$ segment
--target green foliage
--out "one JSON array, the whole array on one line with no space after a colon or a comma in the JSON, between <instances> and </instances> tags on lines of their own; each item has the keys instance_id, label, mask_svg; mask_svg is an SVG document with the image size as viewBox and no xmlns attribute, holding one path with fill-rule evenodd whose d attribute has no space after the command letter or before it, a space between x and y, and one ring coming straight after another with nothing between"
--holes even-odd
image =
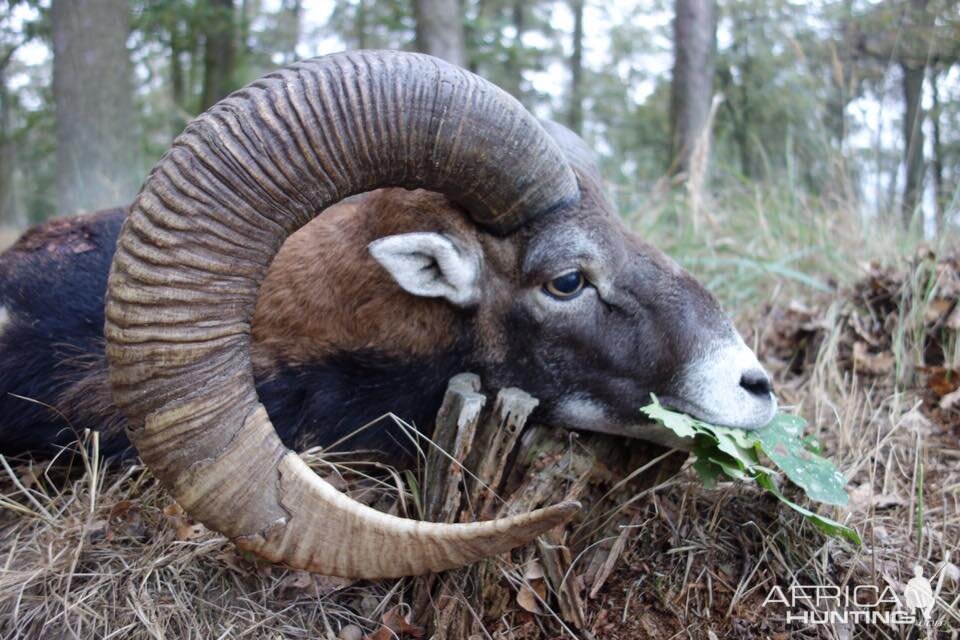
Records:
<instances>
[{"instance_id":1,"label":"green foliage","mask_svg":"<svg viewBox=\"0 0 960 640\"><path fill-rule=\"evenodd\" d=\"M720 49L717 58L717 88L725 97L716 122L717 153L722 167L736 171L745 179L777 179L787 173L796 186L812 190L820 189L829 173L829 160L833 156L828 131L822 124L826 117L830 78L815 61L822 56L823 39L811 20L809 6L780 0L773 2L754 0L727 0L721 3L722 26L728 33L729 43Z\"/></svg>"},{"instance_id":2,"label":"green foliage","mask_svg":"<svg viewBox=\"0 0 960 640\"><path fill-rule=\"evenodd\" d=\"M928 176L937 175L937 203L947 221L960 207L960 91L956 67L960 29L956 0L927 0L921 3L857 0L821 0L810 4L783 0L717 0L719 20L715 91L724 97L716 115L705 192L709 208L741 207L744 221L754 214L781 225L793 245L803 240L788 218L812 213L806 202L821 197L844 202L816 211L821 218L842 209L852 216L861 215L867 198L880 213L894 209L903 154L898 123L881 135L866 129L875 124L861 115L863 99L884 105L887 119L900 111L899 62L923 55L929 67L928 94L937 89L926 132L938 124ZM202 106L206 34L228 17L235 26L235 58L229 86L238 86L298 57L342 47L414 49L414 0L335 0L324 24L316 24L318 5L300 0L233 0L232 9L214 0L132 0L130 51L136 72L136 102L142 149L149 165ZM671 240L689 233L686 196L662 178L672 160L669 120L673 1L633 0L613 4L586 0L583 83L584 136L593 148L622 212L649 218L653 199L655 212ZM571 2L563 0L462 0L468 67L512 93L539 116L564 121L570 108ZM12 91L0 100L10 111L9 125L0 134L0 142L17 140L16 183L18 205L34 220L53 215L50 191L55 177L50 53L42 61L14 58L2 78ZM711 260L742 273L765 273L821 289L822 280L804 271L816 252L706 254L694 248L691 267ZM45 0L0 0L0 58L8 45L50 45ZM814 219L809 237L830 225ZM751 226L740 240L752 245ZM29 20L13 20L27 11Z\"/></svg>"},{"instance_id":3,"label":"green foliage","mask_svg":"<svg viewBox=\"0 0 960 640\"><path fill-rule=\"evenodd\" d=\"M527 77L532 72L543 72L552 63L563 62L562 35L551 26L551 15L555 3L539 2L525 2L521 0L497 0L491 1L475 0L464 3L464 17L467 40L468 65L470 69L505 89L516 97L529 109L550 105L550 96L536 90Z\"/></svg>"},{"instance_id":4,"label":"green foliage","mask_svg":"<svg viewBox=\"0 0 960 640\"><path fill-rule=\"evenodd\" d=\"M388 0L384 1L366 0L342 0L337 2L326 27L326 29L342 38L348 48L377 48L411 50L413 46L415 31L412 2L405 0Z\"/></svg>"},{"instance_id":5,"label":"green foliage","mask_svg":"<svg viewBox=\"0 0 960 640\"><path fill-rule=\"evenodd\" d=\"M693 467L707 487L713 487L719 479L754 480L761 487L775 496L786 505L800 513L816 527L828 535L844 537L856 544L860 544L860 538L855 530L793 502L783 494L777 484L776 471L761 462L762 454L794 484L804 491L809 499L831 505L845 506L849 499L845 489L846 479L830 461L818 455L814 447L802 437L806 422L800 417L779 413L765 428L755 431L746 431L715 426L666 408L653 396L651 404L641 409L649 417L671 431L680 438L693 440L693 452L696 458Z\"/></svg>"}]
</instances>

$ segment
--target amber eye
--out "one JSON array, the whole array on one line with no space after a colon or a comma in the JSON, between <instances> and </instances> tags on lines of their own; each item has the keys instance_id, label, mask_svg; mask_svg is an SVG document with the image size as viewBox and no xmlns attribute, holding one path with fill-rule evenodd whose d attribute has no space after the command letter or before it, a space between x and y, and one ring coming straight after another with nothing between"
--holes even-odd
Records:
<instances>
[{"instance_id":1,"label":"amber eye","mask_svg":"<svg viewBox=\"0 0 960 640\"><path fill-rule=\"evenodd\" d=\"M582 290L586 282L583 274L579 271L574 270L562 274L546 283L543 288L546 293L558 299L570 299L578 295Z\"/></svg>"}]
</instances>

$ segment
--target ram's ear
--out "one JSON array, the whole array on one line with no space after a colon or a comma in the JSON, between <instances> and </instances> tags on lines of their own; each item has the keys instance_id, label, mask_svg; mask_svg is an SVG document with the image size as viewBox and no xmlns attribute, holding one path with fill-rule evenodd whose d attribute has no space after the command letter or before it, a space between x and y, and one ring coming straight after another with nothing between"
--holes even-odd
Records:
<instances>
[{"instance_id":1,"label":"ram's ear","mask_svg":"<svg viewBox=\"0 0 960 640\"><path fill-rule=\"evenodd\" d=\"M480 299L479 279L481 268L480 251L462 246L441 233L419 232L389 236L370 242L369 249L374 259L385 268L402 288L412 294L425 297L441 297L460 307L474 306Z\"/></svg>"}]
</instances>

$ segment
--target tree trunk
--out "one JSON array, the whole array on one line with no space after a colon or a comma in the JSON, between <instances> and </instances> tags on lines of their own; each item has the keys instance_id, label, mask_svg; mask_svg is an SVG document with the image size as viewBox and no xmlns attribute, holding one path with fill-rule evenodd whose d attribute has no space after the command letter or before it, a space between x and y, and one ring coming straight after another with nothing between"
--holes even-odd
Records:
<instances>
[{"instance_id":1,"label":"tree trunk","mask_svg":"<svg viewBox=\"0 0 960 640\"><path fill-rule=\"evenodd\" d=\"M187 54L187 48L185 44L187 37L183 32L183 27L178 21L171 25L170 36L170 72L171 94L173 105L170 115L170 125L172 134L176 136L182 131L186 123L186 116L190 111L187 101L187 76L184 59Z\"/></svg>"},{"instance_id":2,"label":"tree trunk","mask_svg":"<svg viewBox=\"0 0 960 640\"><path fill-rule=\"evenodd\" d=\"M904 108L903 130L905 157L905 181L901 214L904 228L909 228L916 212L920 209L923 188L924 162L922 121L923 123L922 100L925 66L921 65L913 66L903 62L901 66L903 73Z\"/></svg>"},{"instance_id":3,"label":"tree trunk","mask_svg":"<svg viewBox=\"0 0 960 640\"><path fill-rule=\"evenodd\" d=\"M123 0L54 0L50 12L54 55L53 86L57 120L57 187L60 213L70 213L128 203L135 194L143 177L139 162L139 149L132 100L131 65L126 43L129 32L129 4Z\"/></svg>"},{"instance_id":4,"label":"tree trunk","mask_svg":"<svg viewBox=\"0 0 960 640\"><path fill-rule=\"evenodd\" d=\"M933 155L932 164L934 188L935 218L935 233L940 234L946 232L946 216L945 212L947 196L943 181L943 153L941 123L941 105L939 91L939 75L934 71L931 75L932 110L929 116L932 121L932 147Z\"/></svg>"},{"instance_id":5,"label":"tree trunk","mask_svg":"<svg viewBox=\"0 0 960 640\"><path fill-rule=\"evenodd\" d=\"M173 102L179 108L183 108L186 96L186 81L184 69L183 55L184 53L182 45L181 38L179 33L173 33L171 39L171 67L170 71L171 75L171 90Z\"/></svg>"},{"instance_id":6,"label":"tree trunk","mask_svg":"<svg viewBox=\"0 0 960 640\"><path fill-rule=\"evenodd\" d=\"M508 51L505 63L506 78L503 88L523 103L523 93L522 87L523 75L523 45L522 40L525 29L525 3L521 0L513 0L511 7L511 21L515 31L514 38Z\"/></svg>"},{"instance_id":7,"label":"tree trunk","mask_svg":"<svg viewBox=\"0 0 960 640\"><path fill-rule=\"evenodd\" d=\"M12 97L7 88L6 81L6 69L13 52L5 53L0 63L0 226L15 227L22 227L26 223L16 193L15 172L17 163L16 154L16 145L13 139L12 106Z\"/></svg>"},{"instance_id":8,"label":"tree trunk","mask_svg":"<svg viewBox=\"0 0 960 640\"><path fill-rule=\"evenodd\" d=\"M203 28L196 19L191 19L185 27L188 35L187 44L188 44L187 86L186 98L189 103L189 113L200 113L200 100L203 96L198 89L202 89L203 61L202 57L204 42Z\"/></svg>"},{"instance_id":9,"label":"tree trunk","mask_svg":"<svg viewBox=\"0 0 960 640\"><path fill-rule=\"evenodd\" d=\"M416 20L416 46L418 51L435 56L462 67L466 64L464 27L458 0L416 0L414 8Z\"/></svg>"},{"instance_id":10,"label":"tree trunk","mask_svg":"<svg viewBox=\"0 0 960 640\"><path fill-rule=\"evenodd\" d=\"M204 76L201 103L201 111L205 110L227 95L235 88L236 54L236 18L233 0L208 0L210 11L205 18Z\"/></svg>"},{"instance_id":11,"label":"tree trunk","mask_svg":"<svg viewBox=\"0 0 960 640\"><path fill-rule=\"evenodd\" d=\"M568 117L568 127L581 136L583 132L583 46L584 24L584 0L571 0L571 7L574 17L574 27L572 37L572 52L570 60L571 77L570 102Z\"/></svg>"},{"instance_id":12,"label":"tree trunk","mask_svg":"<svg viewBox=\"0 0 960 640\"><path fill-rule=\"evenodd\" d=\"M241 0L238 19L238 36L239 48L242 56L247 56L252 52L250 33L250 25L254 18L260 14L261 9L259 0Z\"/></svg>"},{"instance_id":13,"label":"tree trunk","mask_svg":"<svg viewBox=\"0 0 960 640\"><path fill-rule=\"evenodd\" d=\"M358 0L354 18L354 40L357 49L364 49L368 48L367 43L367 11L366 4L367 0Z\"/></svg>"},{"instance_id":14,"label":"tree trunk","mask_svg":"<svg viewBox=\"0 0 960 640\"><path fill-rule=\"evenodd\" d=\"M712 100L716 44L716 11L714 0L676 0L674 26L674 62L671 89L671 131L673 166L677 172L688 173L691 153L706 124Z\"/></svg>"},{"instance_id":15,"label":"tree trunk","mask_svg":"<svg viewBox=\"0 0 960 640\"><path fill-rule=\"evenodd\" d=\"M295 62L298 58L296 50L299 41L303 8L301 0L284 0L278 20L278 28L280 39L282 43L280 52L283 56L284 64Z\"/></svg>"}]
</instances>

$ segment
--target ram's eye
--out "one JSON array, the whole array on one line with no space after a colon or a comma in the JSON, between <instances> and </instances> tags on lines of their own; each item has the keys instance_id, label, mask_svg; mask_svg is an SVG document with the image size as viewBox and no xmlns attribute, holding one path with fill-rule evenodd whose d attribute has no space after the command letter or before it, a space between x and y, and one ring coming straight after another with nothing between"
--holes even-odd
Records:
<instances>
[{"instance_id":1,"label":"ram's eye","mask_svg":"<svg viewBox=\"0 0 960 640\"><path fill-rule=\"evenodd\" d=\"M578 295L586 284L586 280L581 272L576 270L572 270L564 273L547 282L543 287L545 292L553 297L560 299L570 299Z\"/></svg>"}]
</instances>

